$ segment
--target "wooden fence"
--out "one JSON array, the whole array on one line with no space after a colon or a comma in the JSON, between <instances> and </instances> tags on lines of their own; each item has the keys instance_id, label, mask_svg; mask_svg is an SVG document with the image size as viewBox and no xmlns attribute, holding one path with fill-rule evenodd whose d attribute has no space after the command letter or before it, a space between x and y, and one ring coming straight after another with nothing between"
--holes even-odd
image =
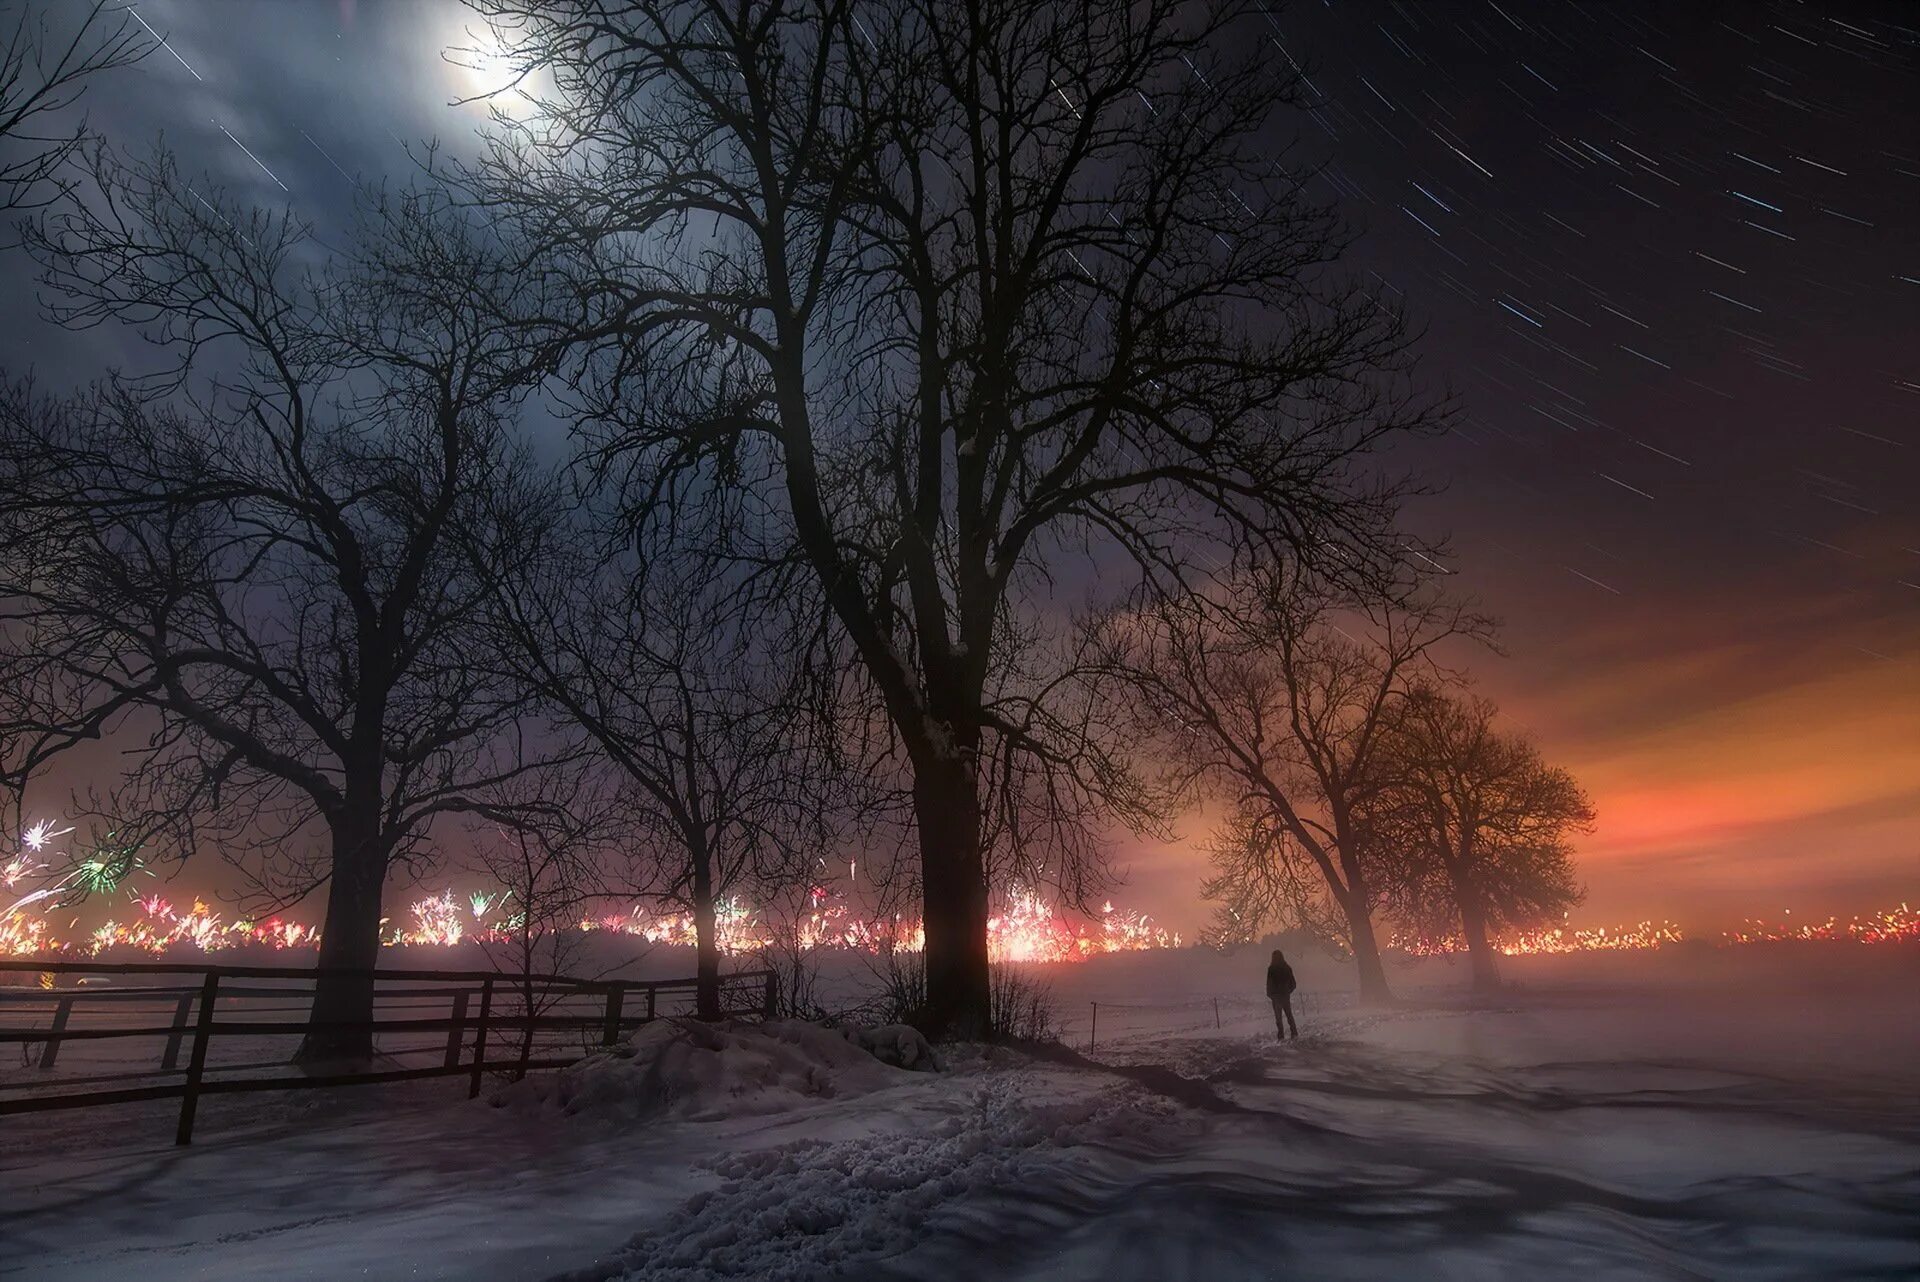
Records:
<instances>
[{"instance_id":1,"label":"wooden fence","mask_svg":"<svg viewBox=\"0 0 1920 1282\"><path fill-rule=\"evenodd\" d=\"M464 1075L476 1097L488 1070L516 1073L565 1066L663 1014L691 1013L695 980L583 980L567 976L401 969L374 970L375 1019L316 1024L306 1017L318 968L0 961L0 980L18 974L27 984L0 988L0 1045L22 1046L21 1072L0 1076L0 1115L178 1097L181 1101L175 1143L190 1143L198 1100L203 1095L317 1088ZM375 1064L348 1071L306 1071L288 1062L291 1047L269 1059L261 1054L316 1029L369 1032L375 1040ZM771 1016L777 996L773 971L751 971L721 976L722 1014ZM86 1042L102 1052L136 1040L157 1049L157 1067L88 1064L90 1070L74 1077L58 1074L63 1048ZM253 1055L233 1063L215 1054L222 1045Z\"/></svg>"}]
</instances>

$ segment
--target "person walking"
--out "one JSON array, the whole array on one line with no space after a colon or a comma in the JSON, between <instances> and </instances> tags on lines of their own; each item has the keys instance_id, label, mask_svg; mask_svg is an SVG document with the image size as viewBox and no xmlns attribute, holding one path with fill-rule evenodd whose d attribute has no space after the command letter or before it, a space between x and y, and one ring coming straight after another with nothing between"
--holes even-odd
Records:
<instances>
[{"instance_id":1,"label":"person walking","mask_svg":"<svg viewBox=\"0 0 1920 1282\"><path fill-rule=\"evenodd\" d=\"M1274 949L1266 975L1266 993L1273 1006L1279 1040L1285 1041L1290 1027L1294 1039L1298 1039L1299 1035L1290 999L1298 986L1293 970L1285 959L1281 950Z\"/></svg>"}]
</instances>

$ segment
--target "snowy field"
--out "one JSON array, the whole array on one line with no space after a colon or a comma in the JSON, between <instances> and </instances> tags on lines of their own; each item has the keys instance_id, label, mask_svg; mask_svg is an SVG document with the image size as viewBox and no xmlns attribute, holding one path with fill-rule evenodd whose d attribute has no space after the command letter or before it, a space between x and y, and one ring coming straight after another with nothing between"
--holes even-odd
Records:
<instances>
[{"instance_id":1,"label":"snowy field","mask_svg":"<svg viewBox=\"0 0 1920 1282\"><path fill-rule=\"evenodd\" d=\"M466 1101L456 1081L206 1101L193 1147L171 1147L172 1101L0 1121L0 1275L23 1278L528 1279L887 1278L1153 1279L1310 1278L1915 1278L1920 1271L1920 958L1912 950L1816 950L1535 960L1512 968L1517 990L1492 1003L1469 1003L1450 968L1434 963L1395 975L1403 1000L1389 1010L1355 1010L1340 967L1296 957L1305 987L1302 1040L1276 1045L1258 988L1263 954L1162 953L1104 958L1050 974L1066 1048L1044 1053L958 1048L941 1074L902 1072L808 1026L687 1035L656 1025L631 1056Z\"/></svg>"}]
</instances>

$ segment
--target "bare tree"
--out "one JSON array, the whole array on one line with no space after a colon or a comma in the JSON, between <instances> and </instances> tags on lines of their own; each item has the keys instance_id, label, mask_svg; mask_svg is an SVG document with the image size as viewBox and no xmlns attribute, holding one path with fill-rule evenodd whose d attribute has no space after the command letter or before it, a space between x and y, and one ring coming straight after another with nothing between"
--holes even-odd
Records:
<instances>
[{"instance_id":1,"label":"bare tree","mask_svg":"<svg viewBox=\"0 0 1920 1282\"><path fill-rule=\"evenodd\" d=\"M55 6L23 2L0 43L0 212L38 207L50 202L70 187L62 172L86 141L85 122L73 122L69 130L58 120L83 97L88 79L99 73L136 63L155 47L126 7L106 0ZM0 26L7 23L0 10Z\"/></svg>"},{"instance_id":2,"label":"bare tree","mask_svg":"<svg viewBox=\"0 0 1920 1282\"><path fill-rule=\"evenodd\" d=\"M298 1054L309 1061L370 1054L370 1034L340 1026L370 1018L383 888L394 861L414 855L437 816L486 811L488 791L530 767L518 689L472 659L487 588L454 536L494 510L487 496L516 465L510 414L529 373L492 300L521 288L481 229L421 194L374 205L360 250L322 262L308 228L289 215L237 208L211 188L190 186L166 156L131 166L100 156L98 198L48 220L29 235L61 322L74 326L127 321L176 362L153 380L108 379L87 395L4 419L8 538L0 584L1 739L7 776L19 782L74 744L120 734L130 765L117 805L167 819L193 818L184 841L269 855L317 833L318 858L280 888L290 897L328 886L312 1029Z\"/></svg>"},{"instance_id":3,"label":"bare tree","mask_svg":"<svg viewBox=\"0 0 1920 1282\"><path fill-rule=\"evenodd\" d=\"M827 1020L836 1014L825 1009L820 981L823 950L832 948L832 941L823 939L818 929L821 915L827 906L829 878L791 879L771 887L761 906L760 927L764 941L756 960L774 974L774 1010L788 1018Z\"/></svg>"},{"instance_id":4,"label":"bare tree","mask_svg":"<svg viewBox=\"0 0 1920 1282\"><path fill-rule=\"evenodd\" d=\"M1206 846L1212 874L1202 883L1202 897L1216 904L1213 919L1203 932L1202 940L1218 948L1255 943L1273 928L1301 930L1328 942L1352 949L1346 914L1332 894L1321 868L1262 803L1251 800L1234 808L1216 827Z\"/></svg>"},{"instance_id":5,"label":"bare tree","mask_svg":"<svg viewBox=\"0 0 1920 1282\"><path fill-rule=\"evenodd\" d=\"M1428 420L1404 391L1405 331L1390 306L1331 273L1344 240L1272 141L1296 84L1248 35L1256 3L1030 4L907 0L886 4L620 0L471 0L517 64L515 115L472 190L546 248L573 301L546 333L577 356L571 371L599 446L626 457L672 520L705 522L713 505L751 500L769 515L760 561L797 563L812 574L905 759L917 821L931 1032L978 1036L989 1026L988 893L994 839L1063 831L1031 813L1021 829L991 817L996 800L1140 817L1113 750L1081 714L1084 685L1055 671L1066 604L1109 572L1172 594L1225 543L1255 546L1355 577L1400 553L1385 531L1395 495L1361 466L1371 446ZM1014 757L1047 781L1038 788L989 789ZM1048 852L1054 872L1086 848Z\"/></svg>"},{"instance_id":6,"label":"bare tree","mask_svg":"<svg viewBox=\"0 0 1920 1282\"><path fill-rule=\"evenodd\" d=\"M1229 906L1250 915L1284 904L1312 927L1314 897L1302 892L1296 858L1311 860L1340 914L1365 999L1389 996L1373 921L1397 878L1396 853L1383 843L1375 815L1390 783L1388 749L1397 710L1413 681L1442 675L1434 651L1451 637L1487 637L1488 621L1431 593L1351 596L1328 591L1310 579L1241 576L1218 600L1199 597L1117 615L1107 622L1115 659L1143 696L1141 710L1172 753L1177 783L1209 792L1233 808L1227 831L1217 840L1229 863L1212 888L1249 897Z\"/></svg>"},{"instance_id":7,"label":"bare tree","mask_svg":"<svg viewBox=\"0 0 1920 1282\"><path fill-rule=\"evenodd\" d=\"M493 526L505 546L519 548L518 572L497 577L492 606L503 664L564 722L578 728L625 785L620 803L629 893L648 895L690 910L696 932L696 1015L707 1020L721 1017L718 909L730 895L809 879L838 802L829 790L805 671L765 639L775 630L743 609L742 575L697 547L632 534L620 509L570 489L556 476L544 500L521 496L516 507L542 515ZM504 564L511 554L482 551L478 567ZM544 513L563 506L571 515L551 520Z\"/></svg>"},{"instance_id":8,"label":"bare tree","mask_svg":"<svg viewBox=\"0 0 1920 1282\"><path fill-rule=\"evenodd\" d=\"M612 809L595 795L590 773L577 770L564 782L547 773L518 790L528 795L496 797L498 810L508 821L484 826L475 836L466 864L487 875L501 891L485 905L501 924L479 932L478 944L496 968L507 970L517 978L518 1013L526 1018L517 1054L515 1078L524 1076L535 1046L534 1018L563 1003L573 990L544 983L542 976L577 974L589 950L590 935L579 927L594 906L607 898L604 858L610 843L604 828Z\"/></svg>"},{"instance_id":9,"label":"bare tree","mask_svg":"<svg viewBox=\"0 0 1920 1282\"><path fill-rule=\"evenodd\" d=\"M1405 846L1428 862L1428 876L1416 880L1415 914L1426 927L1443 921L1448 930L1457 925L1467 943L1475 988L1492 989L1500 984L1492 932L1533 927L1558 918L1583 898L1573 873L1571 837L1591 829L1595 813L1587 796L1568 772L1546 763L1533 743L1498 728L1493 703L1423 686L1399 707L1389 748L1394 789L1388 800Z\"/></svg>"}]
</instances>

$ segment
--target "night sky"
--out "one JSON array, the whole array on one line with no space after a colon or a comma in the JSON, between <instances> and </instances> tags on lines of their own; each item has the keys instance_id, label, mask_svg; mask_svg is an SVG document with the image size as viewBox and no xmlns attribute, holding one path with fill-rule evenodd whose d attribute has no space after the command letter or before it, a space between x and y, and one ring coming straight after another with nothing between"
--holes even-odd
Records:
<instances>
[{"instance_id":1,"label":"night sky","mask_svg":"<svg viewBox=\"0 0 1920 1282\"><path fill-rule=\"evenodd\" d=\"M1858 911L1913 897L1920 858L1920 9L1910 5L1461 3L1301 3L1246 33L1304 69L1317 104L1295 122L1305 151L1326 160L1320 187L1365 229L1351 264L1403 298L1421 324L1424 377L1455 392L1461 414L1447 436L1405 447L1392 460L1443 487L1409 513L1422 533L1450 535L1459 585L1502 619L1505 656L1472 659L1479 686L1590 788L1601 822L1581 849L1593 921L1667 915L1704 929L1750 913ZM172 46L92 87L92 121L117 147L141 149L163 134L185 167L260 203L291 202L327 239L349 230L353 176L404 184L422 138L468 152L485 112L450 102L481 87L480 77L441 58L470 22L452 0L155 0L134 10ZM10 305L0 360L60 385L142 357L124 334L61 335ZM1132 884L1117 897L1189 930L1202 919L1198 857L1185 844L1124 852ZM0 289L20 299L32 288L17 258L0 265Z\"/></svg>"}]
</instances>

